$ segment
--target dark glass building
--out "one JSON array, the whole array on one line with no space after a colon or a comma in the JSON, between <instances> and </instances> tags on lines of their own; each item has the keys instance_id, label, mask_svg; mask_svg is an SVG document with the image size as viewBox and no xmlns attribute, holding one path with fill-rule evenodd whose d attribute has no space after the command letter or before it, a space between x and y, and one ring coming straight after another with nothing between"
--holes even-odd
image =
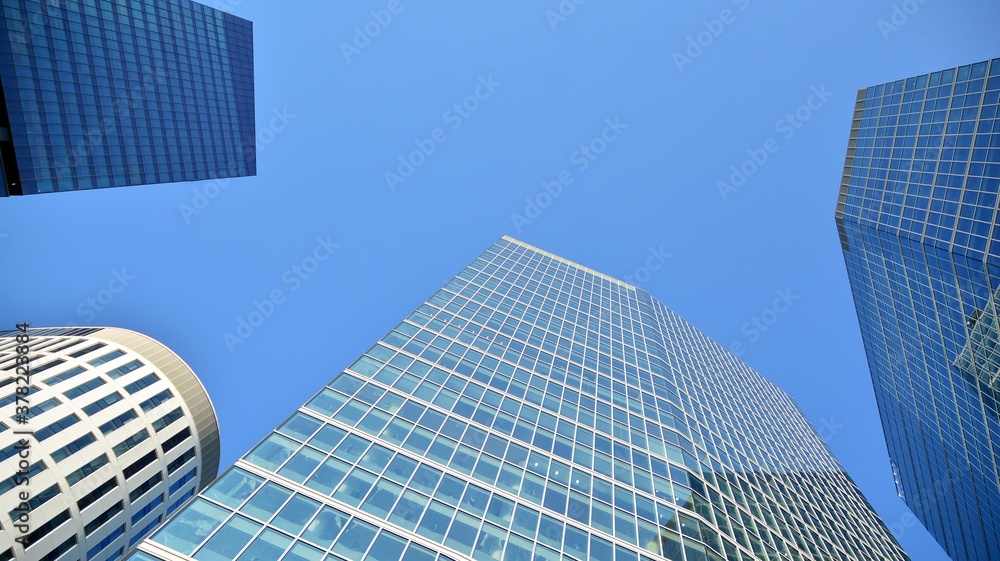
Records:
<instances>
[{"instance_id":1,"label":"dark glass building","mask_svg":"<svg viewBox=\"0 0 1000 561\"><path fill-rule=\"evenodd\" d=\"M1000 187L1000 58L869 88L859 91L836 218L899 495L954 560L1000 560L1000 415L998 411L1000 351L997 338L1000 279L1000 237L998 207Z\"/></svg>"},{"instance_id":2,"label":"dark glass building","mask_svg":"<svg viewBox=\"0 0 1000 561\"><path fill-rule=\"evenodd\" d=\"M130 555L130 561L172 560L405 561L464 560L600 561L899 560L907 558L847 474L788 396L644 291L506 237L496 243L355 361Z\"/></svg>"},{"instance_id":3,"label":"dark glass building","mask_svg":"<svg viewBox=\"0 0 1000 561\"><path fill-rule=\"evenodd\" d=\"M4 0L0 14L0 166L3 180L0 196L18 195L241 176L256 175L252 23L188 0L75 1Z\"/></svg>"}]
</instances>

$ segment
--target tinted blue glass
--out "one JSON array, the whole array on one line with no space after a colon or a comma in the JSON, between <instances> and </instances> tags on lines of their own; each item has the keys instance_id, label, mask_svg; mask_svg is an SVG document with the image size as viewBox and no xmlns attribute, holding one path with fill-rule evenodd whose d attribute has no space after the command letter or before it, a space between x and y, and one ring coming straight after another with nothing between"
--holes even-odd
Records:
<instances>
[{"instance_id":1,"label":"tinted blue glass","mask_svg":"<svg viewBox=\"0 0 1000 561\"><path fill-rule=\"evenodd\" d=\"M0 17L0 81L2 85L0 126L10 128L10 142L0 141L0 155L7 180L0 194L24 194L256 175L255 150L252 23L189 0L165 0L122 3L98 2L38 2L34 0L5 0Z\"/></svg>"},{"instance_id":2,"label":"tinted blue glass","mask_svg":"<svg viewBox=\"0 0 1000 561\"><path fill-rule=\"evenodd\" d=\"M264 484L247 499L248 487L232 480L243 513L338 559L436 559L524 559L631 560L659 558L715 561L749 559L906 559L894 540L789 397L644 291L507 238L499 241L351 365L241 461L239 467L284 488L298 486L298 493L270 518L285 497ZM210 503L227 507L231 492L224 492ZM257 513L258 496L274 506Z\"/></svg>"},{"instance_id":3,"label":"tinted blue glass","mask_svg":"<svg viewBox=\"0 0 1000 561\"><path fill-rule=\"evenodd\" d=\"M860 91L837 213L837 222L899 494L953 559L1000 559L1000 449L998 308L1000 237L993 233L998 220L1000 181L998 116L1000 80L984 78L1000 70L1000 59Z\"/></svg>"}]
</instances>

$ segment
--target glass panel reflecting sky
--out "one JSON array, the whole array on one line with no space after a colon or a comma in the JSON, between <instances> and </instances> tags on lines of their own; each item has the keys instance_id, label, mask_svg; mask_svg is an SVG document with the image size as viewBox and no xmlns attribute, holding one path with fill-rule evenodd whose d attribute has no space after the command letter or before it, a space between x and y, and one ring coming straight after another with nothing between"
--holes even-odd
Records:
<instances>
[{"instance_id":1,"label":"glass panel reflecting sky","mask_svg":"<svg viewBox=\"0 0 1000 561\"><path fill-rule=\"evenodd\" d=\"M6 111L0 110L0 126L9 126L11 141L0 145L9 194L23 194L256 175L254 108L252 23L188 0L129 2L41 2L34 0L5 0L0 17L0 74Z\"/></svg>"},{"instance_id":2,"label":"glass panel reflecting sky","mask_svg":"<svg viewBox=\"0 0 1000 561\"><path fill-rule=\"evenodd\" d=\"M868 88L859 93L837 216L838 226L894 473L901 497L953 559L995 559L1000 549L1000 416L998 412L998 343L996 297L1000 284L1000 240L995 231L1000 181L1000 61L996 59Z\"/></svg>"},{"instance_id":3,"label":"glass panel reflecting sky","mask_svg":"<svg viewBox=\"0 0 1000 561\"><path fill-rule=\"evenodd\" d=\"M906 559L904 554L805 418L785 394L645 292L505 237L435 294L242 459L195 504L210 503L218 519L198 526L171 522L142 547L150 554L163 545L214 560L217 552L258 547L308 547L333 553L332 559L395 559L405 547L402 559L605 559L609 561L785 559Z\"/></svg>"}]
</instances>

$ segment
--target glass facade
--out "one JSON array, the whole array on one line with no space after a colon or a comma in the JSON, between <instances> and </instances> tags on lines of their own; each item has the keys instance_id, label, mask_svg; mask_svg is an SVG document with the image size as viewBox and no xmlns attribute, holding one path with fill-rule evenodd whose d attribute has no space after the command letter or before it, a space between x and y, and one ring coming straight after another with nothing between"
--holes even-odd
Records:
<instances>
[{"instance_id":1,"label":"glass facade","mask_svg":"<svg viewBox=\"0 0 1000 561\"><path fill-rule=\"evenodd\" d=\"M899 495L953 559L1000 560L1000 431L998 365L997 297L1000 286L1000 236L996 230L1000 179L1000 58L873 87L859 91L836 218Z\"/></svg>"},{"instance_id":2,"label":"glass facade","mask_svg":"<svg viewBox=\"0 0 1000 561\"><path fill-rule=\"evenodd\" d=\"M207 560L524 560L683 561L908 559L862 495L788 396L642 290L509 238L501 239L367 351L139 547L131 561L190 559Z\"/></svg>"},{"instance_id":3,"label":"glass facade","mask_svg":"<svg viewBox=\"0 0 1000 561\"><path fill-rule=\"evenodd\" d=\"M256 175L252 23L188 0L92 0L86 1L4 0L0 14L0 153L4 183L0 195L16 195L241 176Z\"/></svg>"}]
</instances>

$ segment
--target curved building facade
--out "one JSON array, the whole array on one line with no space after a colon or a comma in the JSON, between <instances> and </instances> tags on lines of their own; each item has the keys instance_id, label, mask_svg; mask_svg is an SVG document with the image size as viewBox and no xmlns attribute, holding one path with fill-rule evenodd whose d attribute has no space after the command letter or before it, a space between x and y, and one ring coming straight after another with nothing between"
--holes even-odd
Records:
<instances>
[{"instance_id":1,"label":"curved building facade","mask_svg":"<svg viewBox=\"0 0 1000 561\"><path fill-rule=\"evenodd\" d=\"M138 333L118 328L56 328L0 333L0 561L117 560L170 514L217 476L219 461L219 429L213 406L201 382L179 357L157 341ZM18 366L24 356L30 357L28 378L18 377Z\"/></svg>"},{"instance_id":2,"label":"curved building facade","mask_svg":"<svg viewBox=\"0 0 1000 561\"><path fill-rule=\"evenodd\" d=\"M868 362L898 494L953 560L1000 561L1000 270L1000 62L999 58L865 88L858 92L839 199L835 216Z\"/></svg>"},{"instance_id":3,"label":"curved building facade","mask_svg":"<svg viewBox=\"0 0 1000 561\"><path fill-rule=\"evenodd\" d=\"M783 392L644 291L512 239L498 241L332 381L138 548L129 561L238 560L328 561L339 560L407 561L462 560L601 561L904 560L905 554L802 413Z\"/></svg>"}]
</instances>

